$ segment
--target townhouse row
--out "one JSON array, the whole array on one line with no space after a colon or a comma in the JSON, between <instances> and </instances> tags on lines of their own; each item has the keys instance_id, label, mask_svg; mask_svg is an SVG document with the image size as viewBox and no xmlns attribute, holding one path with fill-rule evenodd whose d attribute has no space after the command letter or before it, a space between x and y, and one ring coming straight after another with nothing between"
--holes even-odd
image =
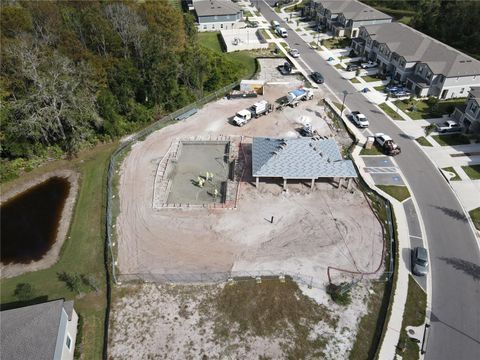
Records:
<instances>
[{"instance_id":1,"label":"townhouse row","mask_svg":"<svg viewBox=\"0 0 480 360\"><path fill-rule=\"evenodd\" d=\"M433 96L443 99L466 97L473 86L480 86L480 61L473 58L401 23L393 22L391 17L356 0L313 0L303 9L303 16L315 21L319 28L331 32L335 36L343 36L352 38L351 48L359 55L378 64L380 72L405 85L414 94L419 97Z\"/></svg>"}]
</instances>

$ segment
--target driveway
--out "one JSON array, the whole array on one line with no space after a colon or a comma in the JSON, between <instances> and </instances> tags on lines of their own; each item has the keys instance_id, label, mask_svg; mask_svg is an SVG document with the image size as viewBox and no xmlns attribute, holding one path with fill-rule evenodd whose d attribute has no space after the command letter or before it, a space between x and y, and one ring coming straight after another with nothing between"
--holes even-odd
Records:
<instances>
[{"instance_id":1,"label":"driveway","mask_svg":"<svg viewBox=\"0 0 480 360\"><path fill-rule=\"evenodd\" d=\"M402 148L402 154L396 160L406 178L417 201L426 231L430 251L432 279L432 303L431 332L425 359L476 359L480 353L480 251L474 234L457 199L446 182L435 167L416 144L393 123L389 120L332 67L304 42L263 0L258 5L260 11L268 21L277 20L288 29L289 37L285 39L289 46L297 48L301 54L300 62L308 69L321 72L326 80L326 86L341 99L343 90L353 94L347 95L346 104L349 108L363 112L370 119L370 127L373 132L383 132L389 134ZM274 0L266 0L271 4Z\"/></svg>"}]
</instances>

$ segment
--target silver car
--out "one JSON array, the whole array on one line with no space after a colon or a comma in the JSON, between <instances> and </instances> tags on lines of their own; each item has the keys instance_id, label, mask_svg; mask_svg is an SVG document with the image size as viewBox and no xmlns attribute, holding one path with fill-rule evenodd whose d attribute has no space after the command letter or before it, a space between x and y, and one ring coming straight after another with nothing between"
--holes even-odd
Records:
<instances>
[{"instance_id":1,"label":"silver car","mask_svg":"<svg viewBox=\"0 0 480 360\"><path fill-rule=\"evenodd\" d=\"M428 260L428 254L426 249L422 247L416 247L412 250L411 261L411 265L412 273L415 275L420 276L424 276L427 274L429 265Z\"/></svg>"}]
</instances>

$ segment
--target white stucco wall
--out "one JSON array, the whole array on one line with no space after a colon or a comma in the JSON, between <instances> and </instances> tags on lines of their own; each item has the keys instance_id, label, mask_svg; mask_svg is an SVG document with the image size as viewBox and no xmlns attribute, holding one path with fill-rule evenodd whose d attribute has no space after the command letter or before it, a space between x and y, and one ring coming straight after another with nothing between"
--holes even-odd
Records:
<instances>
[{"instance_id":1,"label":"white stucco wall","mask_svg":"<svg viewBox=\"0 0 480 360\"><path fill-rule=\"evenodd\" d=\"M71 320L68 320L68 315L63 308L59 328L55 351L54 360L73 360L76 337L77 334L78 316L74 309L72 312ZM71 340L70 350L67 346L67 335Z\"/></svg>"}]
</instances>

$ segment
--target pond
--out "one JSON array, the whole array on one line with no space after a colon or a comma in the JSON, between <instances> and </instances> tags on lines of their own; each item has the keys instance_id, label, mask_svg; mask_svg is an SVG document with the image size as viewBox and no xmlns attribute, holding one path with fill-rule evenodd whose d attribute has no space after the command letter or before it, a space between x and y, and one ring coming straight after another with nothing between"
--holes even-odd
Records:
<instances>
[{"instance_id":1,"label":"pond","mask_svg":"<svg viewBox=\"0 0 480 360\"><path fill-rule=\"evenodd\" d=\"M39 260L47 253L55 242L64 206L70 190L70 183L66 178L58 177L52 177L47 180L23 192L4 203L0 208L1 224L1 263L6 264L20 263L25 264Z\"/></svg>"}]
</instances>

